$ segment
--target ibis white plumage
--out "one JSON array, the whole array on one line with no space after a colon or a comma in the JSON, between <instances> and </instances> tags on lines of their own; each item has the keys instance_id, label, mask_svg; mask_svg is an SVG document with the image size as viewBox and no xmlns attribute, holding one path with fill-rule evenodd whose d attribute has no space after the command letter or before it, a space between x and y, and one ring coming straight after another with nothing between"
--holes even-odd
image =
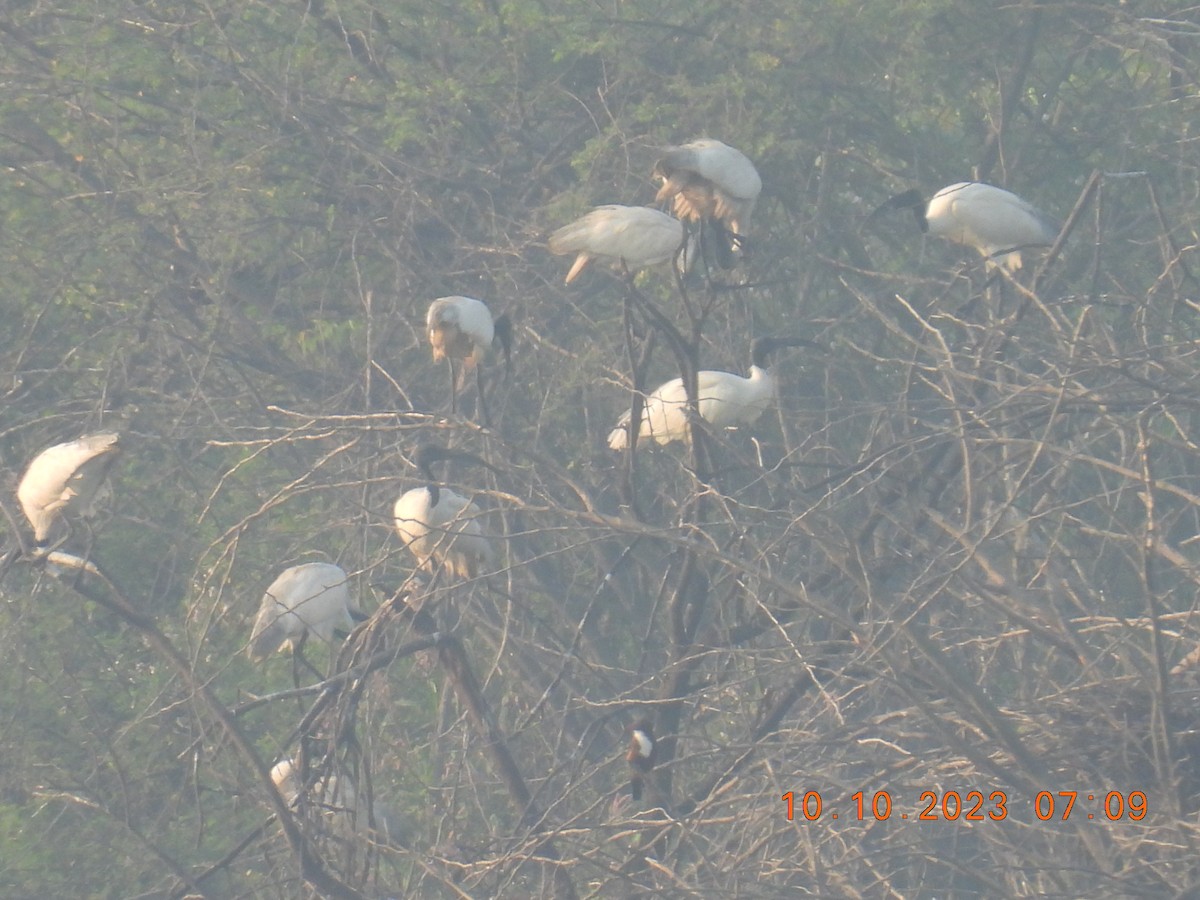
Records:
<instances>
[{"instance_id":1,"label":"ibis white plumage","mask_svg":"<svg viewBox=\"0 0 1200 900\"><path fill-rule=\"evenodd\" d=\"M457 458L485 465L483 461L472 454L448 450L432 445L421 445L416 454L416 467L427 477L427 483L404 492L394 504L393 513L396 530L401 540L415 557L420 568L432 574L439 565L456 577L470 579L493 567L495 563L495 553L490 540L479 520L482 512L476 504L453 491L437 484L430 469L432 463L445 459Z\"/></svg>"},{"instance_id":2,"label":"ibis white plumage","mask_svg":"<svg viewBox=\"0 0 1200 900\"><path fill-rule=\"evenodd\" d=\"M475 368L480 401L480 409L486 422L487 416L484 401L484 386L482 376L482 364L493 348L494 343L499 343L505 355L506 365L510 363L512 333L510 320L504 314L494 319L487 305L480 300L463 296L448 296L433 300L427 312L426 325L434 362L447 359L450 370L452 410L456 409L457 392L461 387L457 367L461 364L463 373Z\"/></svg>"},{"instance_id":3,"label":"ibis white plumage","mask_svg":"<svg viewBox=\"0 0 1200 900\"><path fill-rule=\"evenodd\" d=\"M478 299L461 296L449 296L435 299L428 309L426 323L434 361L444 359L478 365L488 356L497 338L507 355L509 349L510 326L505 315L495 320L486 304Z\"/></svg>"},{"instance_id":4,"label":"ibis white plumage","mask_svg":"<svg viewBox=\"0 0 1200 900\"><path fill-rule=\"evenodd\" d=\"M872 214L872 218L883 211L900 208L911 208L922 231L976 249L988 260L1015 270L1022 266L1021 250L1052 246L1061 228L1052 218L1012 192L982 182L961 182L942 188L927 203L918 191L911 190L890 199Z\"/></svg>"},{"instance_id":5,"label":"ibis white plumage","mask_svg":"<svg viewBox=\"0 0 1200 900\"><path fill-rule=\"evenodd\" d=\"M93 505L119 450L119 434L105 432L84 435L75 440L51 446L34 458L20 480L17 491L17 498L34 531L36 541L41 545L46 543L57 520L68 513L89 516L94 514Z\"/></svg>"},{"instance_id":6,"label":"ibis white plumage","mask_svg":"<svg viewBox=\"0 0 1200 900\"><path fill-rule=\"evenodd\" d=\"M616 205L598 206L579 219L553 232L548 239L549 250L555 255L578 254L564 282L570 284L594 258L607 259L632 271L670 261L680 252L684 241L683 225L679 220L653 208Z\"/></svg>"},{"instance_id":7,"label":"ibis white plumage","mask_svg":"<svg viewBox=\"0 0 1200 900\"><path fill-rule=\"evenodd\" d=\"M253 626L248 652L252 660L259 661L287 646L295 651L310 634L331 645L337 631L348 633L354 628L355 620L365 618L350 596L348 576L342 568L333 564L316 562L293 566L282 571L266 590Z\"/></svg>"},{"instance_id":8,"label":"ibis white plumage","mask_svg":"<svg viewBox=\"0 0 1200 900\"><path fill-rule=\"evenodd\" d=\"M392 806L377 799L368 807L362 802L350 778L333 774L317 778L305 792L300 768L292 758L284 758L277 762L270 771L271 779L289 806L297 806L302 794L311 808L319 812L332 828L342 833L365 832L372 828L390 844L399 845L404 843L401 817Z\"/></svg>"},{"instance_id":9,"label":"ibis white plumage","mask_svg":"<svg viewBox=\"0 0 1200 900\"><path fill-rule=\"evenodd\" d=\"M731 250L738 246L745 249L750 218L762 187L762 181L753 163L740 151L716 139L700 139L678 146L667 148L655 165L653 175L662 181L655 200L660 203L670 202L675 215L681 219L702 223L712 221L719 223L732 240Z\"/></svg>"},{"instance_id":10,"label":"ibis white plumage","mask_svg":"<svg viewBox=\"0 0 1200 900\"><path fill-rule=\"evenodd\" d=\"M719 428L752 423L776 401L776 380L768 365L767 355L781 347L812 343L799 338L783 337L757 338L752 345L752 362L748 377L743 377L729 372L705 370L697 373L699 414L707 422ZM647 396L642 410L639 440L651 438L661 445L687 438L687 398L682 378L676 378L661 385ZM608 437L609 448L616 450L626 449L629 439L630 411L626 410Z\"/></svg>"}]
</instances>

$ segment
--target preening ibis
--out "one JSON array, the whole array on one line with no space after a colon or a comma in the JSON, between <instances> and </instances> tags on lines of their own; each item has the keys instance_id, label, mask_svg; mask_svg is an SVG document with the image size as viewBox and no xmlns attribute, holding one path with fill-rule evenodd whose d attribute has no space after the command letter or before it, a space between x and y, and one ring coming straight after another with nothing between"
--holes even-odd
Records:
<instances>
[{"instance_id":1,"label":"preening ibis","mask_svg":"<svg viewBox=\"0 0 1200 900\"><path fill-rule=\"evenodd\" d=\"M452 411L456 409L456 396L460 387L457 367L460 362L464 373L475 367L482 416L486 418L481 364L491 351L494 343L499 343L504 353L506 366L511 365L511 346L512 332L510 320L505 314L494 319L486 304L477 299L461 296L450 296L434 299L427 312L426 323L434 362L446 358L450 367Z\"/></svg>"},{"instance_id":2,"label":"preening ibis","mask_svg":"<svg viewBox=\"0 0 1200 900\"><path fill-rule=\"evenodd\" d=\"M365 617L351 599L347 574L340 566L320 562L301 564L285 569L266 590L252 630L248 654L253 661L260 661L288 645L296 652L310 634L331 645L336 631L348 633Z\"/></svg>"},{"instance_id":3,"label":"preening ibis","mask_svg":"<svg viewBox=\"0 0 1200 900\"><path fill-rule=\"evenodd\" d=\"M393 512L397 533L404 544L414 555L420 568L432 574L440 564L454 576L468 580L495 566L495 552L479 520L482 511L477 505L451 490L437 484L431 470L432 463L455 458L486 466L486 462L472 454L426 444L418 448L415 461L417 468L428 479L426 484L406 491L395 503Z\"/></svg>"},{"instance_id":4,"label":"preening ibis","mask_svg":"<svg viewBox=\"0 0 1200 900\"><path fill-rule=\"evenodd\" d=\"M553 232L548 239L549 250L555 255L578 254L564 282L570 284L593 258L605 258L632 271L670 261L680 251L684 241L683 227L680 221L655 209L617 205L608 205L595 208L579 219Z\"/></svg>"},{"instance_id":5,"label":"preening ibis","mask_svg":"<svg viewBox=\"0 0 1200 900\"><path fill-rule=\"evenodd\" d=\"M94 514L93 504L109 470L115 461L119 448L119 435L115 433L96 433L82 436L78 439L49 447L34 458L19 482L17 498L34 531L38 545L45 545L58 518L69 513L90 516Z\"/></svg>"},{"instance_id":6,"label":"preening ibis","mask_svg":"<svg viewBox=\"0 0 1200 900\"><path fill-rule=\"evenodd\" d=\"M727 372L706 370L698 372L698 408L702 419L715 426L724 427L753 422L775 401L776 383L767 361L768 355L779 347L809 345L813 342L791 337L763 337L752 342L752 363L748 378ZM677 378L663 384L646 397L642 412L639 441L649 437L664 445L673 441L685 439L687 434L687 398L682 378ZM608 437L610 449L619 450L628 447L630 411L626 410Z\"/></svg>"},{"instance_id":7,"label":"preening ibis","mask_svg":"<svg viewBox=\"0 0 1200 900\"><path fill-rule=\"evenodd\" d=\"M987 259L1015 271L1022 266L1020 250L1052 246L1061 228L1053 219L1015 194L995 186L979 182L961 182L942 188L927 203L918 190L910 190L892 198L876 209L871 218L891 209L911 208L922 231L953 242L973 247Z\"/></svg>"},{"instance_id":8,"label":"preening ibis","mask_svg":"<svg viewBox=\"0 0 1200 900\"><path fill-rule=\"evenodd\" d=\"M762 187L762 181L752 162L740 151L716 139L700 139L675 147L667 148L654 166L653 175L662 181L655 200L660 203L670 202L675 215L681 219L699 223L716 222L732 243L727 245L722 241L722 263L727 266L732 263L731 251L738 246L746 252L749 221Z\"/></svg>"},{"instance_id":9,"label":"preening ibis","mask_svg":"<svg viewBox=\"0 0 1200 900\"><path fill-rule=\"evenodd\" d=\"M403 844L403 828L399 814L391 805L376 799L367 810L359 798L353 782L347 777L331 774L316 779L306 793L306 802L314 809L319 810L332 829L345 834L356 832L362 833L372 829L389 843L397 846ZM289 806L296 806L304 790L300 768L292 758L284 758L271 768L270 777Z\"/></svg>"},{"instance_id":10,"label":"preening ibis","mask_svg":"<svg viewBox=\"0 0 1200 900\"><path fill-rule=\"evenodd\" d=\"M483 361L491 350L495 341L499 341L507 358L511 351L511 325L506 315L494 319L486 304L477 299L461 296L449 296L435 299L431 304L427 313L426 321L434 362L444 359L476 365Z\"/></svg>"},{"instance_id":11,"label":"preening ibis","mask_svg":"<svg viewBox=\"0 0 1200 900\"><path fill-rule=\"evenodd\" d=\"M656 762L656 746L652 731L650 720L644 717L637 720L629 729L630 740L626 758L631 770L630 781L631 798L635 801L641 800L644 779L652 770Z\"/></svg>"}]
</instances>

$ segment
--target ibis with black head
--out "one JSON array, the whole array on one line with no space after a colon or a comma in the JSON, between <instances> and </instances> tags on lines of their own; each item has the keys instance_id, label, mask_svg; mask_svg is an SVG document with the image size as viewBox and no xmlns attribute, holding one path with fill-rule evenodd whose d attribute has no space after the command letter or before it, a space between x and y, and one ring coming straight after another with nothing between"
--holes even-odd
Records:
<instances>
[{"instance_id":1,"label":"ibis with black head","mask_svg":"<svg viewBox=\"0 0 1200 900\"><path fill-rule=\"evenodd\" d=\"M697 373L699 415L708 423L721 428L753 423L775 402L777 389L775 377L768 363L768 356L777 349L790 346L817 346L812 342L798 337L761 337L752 342L750 373L745 377L724 371L703 370ZM688 400L682 378L676 378L661 385L647 396L642 411L638 440L650 438L662 445L685 439L688 433ZM625 449L629 442L630 411L626 410L608 436L609 448L616 450Z\"/></svg>"},{"instance_id":2,"label":"ibis with black head","mask_svg":"<svg viewBox=\"0 0 1200 900\"><path fill-rule=\"evenodd\" d=\"M963 182L949 185L936 192L927 202L918 190L910 190L889 199L872 213L872 219L889 210L911 208L921 231L949 241L974 248L991 264L1002 265L1013 271L1022 267L1021 250L1053 246L1061 226L1048 215L1010 191L983 182Z\"/></svg>"},{"instance_id":3,"label":"ibis with black head","mask_svg":"<svg viewBox=\"0 0 1200 900\"><path fill-rule=\"evenodd\" d=\"M440 566L456 577L469 580L494 567L496 555L491 541L480 521L482 511L474 502L439 484L432 471L432 464L454 459L491 468L486 462L474 454L430 444L422 444L415 453L416 468L426 477L426 483L403 493L395 503L393 510L395 528L402 542L416 558L419 567L431 574Z\"/></svg>"}]
</instances>

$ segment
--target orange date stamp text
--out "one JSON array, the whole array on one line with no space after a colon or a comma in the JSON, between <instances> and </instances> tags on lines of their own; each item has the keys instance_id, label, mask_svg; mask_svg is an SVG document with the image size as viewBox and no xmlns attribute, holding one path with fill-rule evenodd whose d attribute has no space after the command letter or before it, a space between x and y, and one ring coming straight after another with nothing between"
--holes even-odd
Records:
<instances>
[{"instance_id":1,"label":"orange date stamp text","mask_svg":"<svg viewBox=\"0 0 1200 900\"><path fill-rule=\"evenodd\" d=\"M892 793L886 789L870 793L861 790L851 795L847 805L839 809L826 803L820 791L786 792L781 797L787 821L802 820L813 822L822 820L881 821L897 818L901 820L985 822L1006 820L1010 814L1010 795L1004 790L972 790L923 791L910 807L903 801L894 808ZM1027 807L1038 821L1067 821L1073 817L1104 821L1142 821L1150 808L1146 793L1140 790L1085 793L1073 790L1042 790L1020 807Z\"/></svg>"}]
</instances>

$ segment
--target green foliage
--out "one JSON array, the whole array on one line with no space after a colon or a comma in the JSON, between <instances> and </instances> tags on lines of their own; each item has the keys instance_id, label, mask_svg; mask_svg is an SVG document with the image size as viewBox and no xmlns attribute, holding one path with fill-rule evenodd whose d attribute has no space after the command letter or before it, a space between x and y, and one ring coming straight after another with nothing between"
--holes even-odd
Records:
<instances>
[{"instance_id":1,"label":"green foliage","mask_svg":"<svg viewBox=\"0 0 1200 900\"><path fill-rule=\"evenodd\" d=\"M39 449L91 430L119 429L125 449L97 519L73 523L62 549L94 559L110 583L18 559L1 573L0 894L7 896L337 896L320 871L369 896L543 896L576 894L853 895L1185 895L1194 813L1187 686L1165 672L1192 647L1200 491L1195 432L1197 35L1171 3L984 6L952 0L853 3L579 2L212 4L51 1L8 10L0 23L0 313L0 447L11 487ZM545 234L597 203L650 204L658 150L700 135L724 139L752 156L763 178L748 264L688 280L686 301L665 267L625 280L601 263L565 288L566 261L546 253ZM973 781L1027 794L1028 786L1151 790L1154 821L1090 834L1031 826L1029 815L953 833L783 820L772 799L789 790L910 792ZM632 394L680 374L680 350L646 304L677 328L698 366L745 373L752 336L794 333L820 344L779 355L780 409L703 447L639 445L633 470L605 441ZM401 600L420 606L460 645L409 652L326 693L295 693L286 655L253 665L243 653L260 596L283 567L320 558L344 566L372 624L348 641L304 650L319 671L342 671L428 635ZM1065 245L1043 273L1035 252L1015 282L985 270L975 251L919 235L907 213L868 218L890 194L974 178L1015 189L1070 227ZM429 439L484 455L494 471L449 464L440 478L481 505L501 562L485 579L412 579L414 561L393 533L392 502L418 480L413 451ZM469 372L451 416L445 365L431 363L423 331L428 300L447 293L480 297L516 323L515 367L484 363L491 427L482 428ZM401 812L408 848L378 846L330 810L297 802L304 855L280 831L260 766L304 752L315 775L345 777ZM649 711L667 742L660 777L672 820L649 868L643 860L659 836L625 800L624 726ZM256 761L234 739L220 709L245 733ZM23 523L9 489L6 534Z\"/></svg>"}]
</instances>

